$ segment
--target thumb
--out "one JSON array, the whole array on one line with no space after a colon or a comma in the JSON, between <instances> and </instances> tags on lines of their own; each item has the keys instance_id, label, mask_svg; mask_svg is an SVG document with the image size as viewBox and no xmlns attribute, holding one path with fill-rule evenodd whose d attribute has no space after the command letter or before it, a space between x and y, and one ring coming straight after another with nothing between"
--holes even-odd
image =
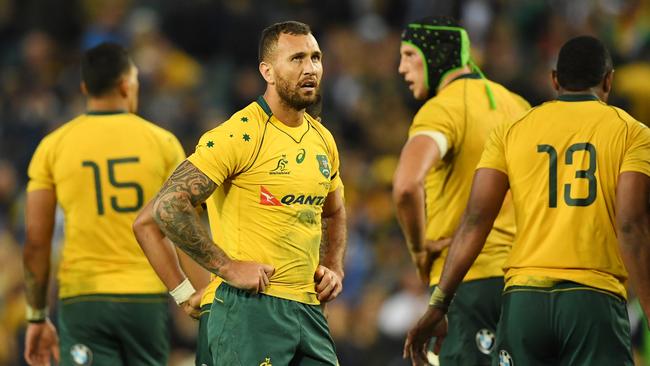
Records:
<instances>
[{"instance_id":1,"label":"thumb","mask_svg":"<svg viewBox=\"0 0 650 366\"><path fill-rule=\"evenodd\" d=\"M325 274L326 272L325 267L324 267L321 265L319 265L316 270L314 275L314 279L317 281L320 281Z\"/></svg>"},{"instance_id":2,"label":"thumb","mask_svg":"<svg viewBox=\"0 0 650 366\"><path fill-rule=\"evenodd\" d=\"M272 266L267 264L261 264L262 268L266 274L269 278L274 274L275 270L276 269Z\"/></svg>"}]
</instances>

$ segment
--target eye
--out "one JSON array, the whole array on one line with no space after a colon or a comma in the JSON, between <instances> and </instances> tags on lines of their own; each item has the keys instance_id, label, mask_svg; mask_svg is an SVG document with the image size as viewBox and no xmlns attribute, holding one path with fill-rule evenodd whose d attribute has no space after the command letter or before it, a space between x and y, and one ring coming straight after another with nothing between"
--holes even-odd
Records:
<instances>
[{"instance_id":1,"label":"eye","mask_svg":"<svg viewBox=\"0 0 650 366\"><path fill-rule=\"evenodd\" d=\"M313 55L312 57L312 61L320 61L321 59L321 55Z\"/></svg>"},{"instance_id":2,"label":"eye","mask_svg":"<svg viewBox=\"0 0 650 366\"><path fill-rule=\"evenodd\" d=\"M299 61L301 61L302 57L300 56L293 56L291 59L292 62Z\"/></svg>"}]
</instances>

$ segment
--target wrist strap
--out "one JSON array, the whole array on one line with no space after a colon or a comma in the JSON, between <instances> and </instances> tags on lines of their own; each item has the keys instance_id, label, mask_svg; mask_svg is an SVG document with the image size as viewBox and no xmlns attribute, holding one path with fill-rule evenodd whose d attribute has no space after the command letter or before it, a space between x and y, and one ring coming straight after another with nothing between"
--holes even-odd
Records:
<instances>
[{"instance_id":1,"label":"wrist strap","mask_svg":"<svg viewBox=\"0 0 650 366\"><path fill-rule=\"evenodd\" d=\"M195 290L188 278L184 278L186 279L182 282L175 288L169 292L174 299L178 306L179 305L188 300L195 292Z\"/></svg>"},{"instance_id":2,"label":"wrist strap","mask_svg":"<svg viewBox=\"0 0 650 366\"><path fill-rule=\"evenodd\" d=\"M450 296L445 293L439 286L436 286L430 299L429 305L438 308L442 310L446 313L452 301L454 296Z\"/></svg>"},{"instance_id":3,"label":"wrist strap","mask_svg":"<svg viewBox=\"0 0 650 366\"><path fill-rule=\"evenodd\" d=\"M31 306L27 303L26 310L26 320L31 323L41 323L45 321L47 317L49 312L47 307L45 307L41 309L36 309Z\"/></svg>"}]
</instances>

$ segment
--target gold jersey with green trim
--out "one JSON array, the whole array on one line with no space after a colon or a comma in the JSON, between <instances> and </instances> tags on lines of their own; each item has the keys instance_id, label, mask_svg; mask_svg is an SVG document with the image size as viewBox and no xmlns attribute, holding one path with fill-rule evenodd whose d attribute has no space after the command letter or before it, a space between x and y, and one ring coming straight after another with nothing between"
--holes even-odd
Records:
<instances>
[{"instance_id":1,"label":"gold jersey with green trim","mask_svg":"<svg viewBox=\"0 0 650 366\"><path fill-rule=\"evenodd\" d=\"M318 304L315 290L314 273L319 262L319 251L321 236L321 212L327 195L342 186L339 171L339 158L335 141L328 130L305 112L302 125L290 128L274 117L266 102L261 98L237 112L227 121L202 136L195 152L187 159L219 186L212 196L206 201L213 239L231 258L270 264L276 269L264 294L310 304Z\"/></svg>"},{"instance_id":2,"label":"gold jersey with green trim","mask_svg":"<svg viewBox=\"0 0 650 366\"><path fill-rule=\"evenodd\" d=\"M618 177L622 172L633 171L650 176L650 130L621 109L605 104L592 95L565 95L533 109L519 121L497 127L490 137L478 168L489 168L501 171L508 175L516 213L518 234L506 264L506 286L519 285L545 287L561 281L571 281L624 296L627 274L619 253L615 227L615 196Z\"/></svg>"},{"instance_id":3,"label":"gold jersey with green trim","mask_svg":"<svg viewBox=\"0 0 650 366\"><path fill-rule=\"evenodd\" d=\"M138 294L163 293L167 290L148 262L136 240L132 230L132 225L139 211L158 191L161 185L185 156L183 149L173 134L133 114L122 112L105 112L82 115L65 124L45 137L36 149L28 169L29 181L27 191L54 190L59 204L65 214L64 242L58 274L60 298L91 294Z\"/></svg>"},{"instance_id":4,"label":"gold jersey with green trim","mask_svg":"<svg viewBox=\"0 0 650 366\"><path fill-rule=\"evenodd\" d=\"M477 74L466 74L452 82L424 104L415 116L409 131L409 138L419 135L429 136L436 140L443 156L440 162L429 170L425 179L426 207L426 240L438 240L451 237L459 223L469 197L475 167L479 160L487 137L492 129L501 121L513 121L522 116L530 107L526 101L497 83L484 80ZM490 234L483 250L465 277L465 281L504 275L502 267L515 236L514 211L510 202L505 202ZM430 286L438 283L448 251L444 249L439 257L435 260L430 273ZM486 91L485 82L489 83L497 104L496 109L491 109Z\"/></svg>"}]
</instances>

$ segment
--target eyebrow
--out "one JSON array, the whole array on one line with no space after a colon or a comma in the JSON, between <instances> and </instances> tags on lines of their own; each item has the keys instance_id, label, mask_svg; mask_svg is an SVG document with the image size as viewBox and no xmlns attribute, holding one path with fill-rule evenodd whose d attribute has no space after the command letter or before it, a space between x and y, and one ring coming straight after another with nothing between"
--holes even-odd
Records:
<instances>
[{"instance_id":1,"label":"eyebrow","mask_svg":"<svg viewBox=\"0 0 650 366\"><path fill-rule=\"evenodd\" d=\"M298 52L289 56L290 59L292 59L295 57L299 57L301 58L307 56L309 52ZM322 52L320 51L315 51L310 53L315 56L321 56L322 58Z\"/></svg>"}]
</instances>

